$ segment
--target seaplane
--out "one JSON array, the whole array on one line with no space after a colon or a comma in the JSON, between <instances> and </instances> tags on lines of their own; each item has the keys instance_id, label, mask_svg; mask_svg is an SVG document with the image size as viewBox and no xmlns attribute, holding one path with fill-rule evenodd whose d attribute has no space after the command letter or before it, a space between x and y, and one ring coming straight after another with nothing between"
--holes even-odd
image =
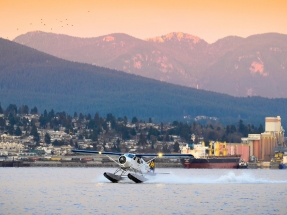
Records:
<instances>
[{"instance_id":1,"label":"seaplane","mask_svg":"<svg viewBox=\"0 0 287 215\"><path fill-rule=\"evenodd\" d=\"M148 180L146 176L149 175L154 176L156 175L155 170L155 158L167 158L171 159L178 158L191 158L194 156L190 154L166 154L162 153L154 154L138 154L128 153L96 151L86 150L81 150L75 149L71 152L77 153L90 154L105 155L112 161L116 163L118 167L114 173L104 172L103 176L113 183L117 183L127 178L136 183L142 183ZM118 156L117 160L111 157L111 156Z\"/></svg>"}]
</instances>

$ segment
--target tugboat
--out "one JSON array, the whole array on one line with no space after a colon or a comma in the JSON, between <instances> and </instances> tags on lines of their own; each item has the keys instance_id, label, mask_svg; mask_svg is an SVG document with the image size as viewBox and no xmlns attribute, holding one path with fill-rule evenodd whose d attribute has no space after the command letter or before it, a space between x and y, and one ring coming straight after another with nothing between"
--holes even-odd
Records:
<instances>
[{"instance_id":1,"label":"tugboat","mask_svg":"<svg viewBox=\"0 0 287 215\"><path fill-rule=\"evenodd\" d=\"M279 169L287 169L287 154L283 153L285 152L277 151L279 152L275 152L273 160L274 161L278 163L279 163Z\"/></svg>"},{"instance_id":2,"label":"tugboat","mask_svg":"<svg viewBox=\"0 0 287 215\"><path fill-rule=\"evenodd\" d=\"M242 159L241 159L238 165L238 168L241 169L248 168L248 163L246 162Z\"/></svg>"},{"instance_id":3,"label":"tugboat","mask_svg":"<svg viewBox=\"0 0 287 215\"><path fill-rule=\"evenodd\" d=\"M279 165L279 169L287 169L287 156L285 155L283 155L283 157L282 161Z\"/></svg>"},{"instance_id":4,"label":"tugboat","mask_svg":"<svg viewBox=\"0 0 287 215\"><path fill-rule=\"evenodd\" d=\"M279 169L287 169L287 165L282 163L279 164Z\"/></svg>"}]
</instances>

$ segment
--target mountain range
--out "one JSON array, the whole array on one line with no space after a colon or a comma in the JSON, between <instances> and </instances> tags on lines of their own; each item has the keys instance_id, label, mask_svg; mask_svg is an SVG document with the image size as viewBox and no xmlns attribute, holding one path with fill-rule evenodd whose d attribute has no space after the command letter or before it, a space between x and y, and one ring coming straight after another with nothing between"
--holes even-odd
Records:
<instances>
[{"instance_id":1,"label":"mountain range","mask_svg":"<svg viewBox=\"0 0 287 215\"><path fill-rule=\"evenodd\" d=\"M90 64L126 72L126 73L138 75L169 83L227 94L240 97L253 96L259 96L271 98L287 98L287 77L286 73L287 59L287 35L275 33L258 34L245 38L234 36L229 36L221 39L212 44L209 44L198 37L179 32L175 32L161 36L144 40L135 38L126 34L113 34L90 38L83 38L73 37L66 35L36 31L26 33L15 38L14 41L24 45L66 60Z\"/></svg>"},{"instance_id":2,"label":"mountain range","mask_svg":"<svg viewBox=\"0 0 287 215\"><path fill-rule=\"evenodd\" d=\"M2 106L6 107L10 104L36 106L41 111L53 109L57 111L65 111L70 114L77 112L94 114L98 112L102 115L111 113L117 117L127 116L130 120L133 116L146 120L150 117L156 122L170 122L174 120L185 120L192 121L196 117L203 118L216 117L220 123L237 123L240 118L246 123L258 124L263 123L266 116L274 116L281 115L282 123L287 122L287 99L272 99L257 97L238 98L223 94L166 83L136 75L82 63L73 62L61 59L14 42L0 38L0 101Z\"/></svg>"}]
</instances>

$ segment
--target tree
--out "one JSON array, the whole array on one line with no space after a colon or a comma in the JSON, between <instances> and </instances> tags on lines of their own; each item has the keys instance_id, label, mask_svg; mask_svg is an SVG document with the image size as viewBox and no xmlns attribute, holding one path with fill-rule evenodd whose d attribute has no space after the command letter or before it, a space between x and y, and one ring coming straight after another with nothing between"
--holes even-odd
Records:
<instances>
[{"instance_id":1,"label":"tree","mask_svg":"<svg viewBox=\"0 0 287 215\"><path fill-rule=\"evenodd\" d=\"M179 122L178 121L174 121L172 125L174 126L178 126L179 124Z\"/></svg>"},{"instance_id":2,"label":"tree","mask_svg":"<svg viewBox=\"0 0 287 215\"><path fill-rule=\"evenodd\" d=\"M29 109L27 105L21 105L23 106L19 107L18 113L21 114L29 114Z\"/></svg>"},{"instance_id":3,"label":"tree","mask_svg":"<svg viewBox=\"0 0 287 215\"><path fill-rule=\"evenodd\" d=\"M142 145L143 146L147 144L147 141L145 135L142 133L141 133L139 138L138 145Z\"/></svg>"},{"instance_id":4,"label":"tree","mask_svg":"<svg viewBox=\"0 0 287 215\"><path fill-rule=\"evenodd\" d=\"M44 139L45 143L50 144L51 142L51 138L49 134L50 133L46 133Z\"/></svg>"},{"instance_id":5,"label":"tree","mask_svg":"<svg viewBox=\"0 0 287 215\"><path fill-rule=\"evenodd\" d=\"M21 136L22 134L22 132L19 126L18 125L15 131L15 135L17 136Z\"/></svg>"},{"instance_id":6,"label":"tree","mask_svg":"<svg viewBox=\"0 0 287 215\"><path fill-rule=\"evenodd\" d=\"M112 148L112 151L115 152L120 152L120 147L119 149L115 143Z\"/></svg>"},{"instance_id":7,"label":"tree","mask_svg":"<svg viewBox=\"0 0 287 215\"><path fill-rule=\"evenodd\" d=\"M74 118L76 119L78 116L77 112L74 112Z\"/></svg>"},{"instance_id":8,"label":"tree","mask_svg":"<svg viewBox=\"0 0 287 215\"><path fill-rule=\"evenodd\" d=\"M173 150L174 148L174 152L179 152L180 148L179 147L179 143L177 141L174 143Z\"/></svg>"},{"instance_id":9,"label":"tree","mask_svg":"<svg viewBox=\"0 0 287 215\"><path fill-rule=\"evenodd\" d=\"M9 115L11 112L12 115L16 115L17 113L17 106L15 104L11 104L7 107L6 111Z\"/></svg>"},{"instance_id":10,"label":"tree","mask_svg":"<svg viewBox=\"0 0 287 215\"><path fill-rule=\"evenodd\" d=\"M86 116L86 120L91 120L91 116L90 113Z\"/></svg>"},{"instance_id":11,"label":"tree","mask_svg":"<svg viewBox=\"0 0 287 215\"><path fill-rule=\"evenodd\" d=\"M83 121L84 120L84 116L81 112L79 115L79 121Z\"/></svg>"},{"instance_id":12,"label":"tree","mask_svg":"<svg viewBox=\"0 0 287 215\"><path fill-rule=\"evenodd\" d=\"M106 131L108 131L108 127L106 122L103 122L102 124L102 128Z\"/></svg>"},{"instance_id":13,"label":"tree","mask_svg":"<svg viewBox=\"0 0 287 215\"><path fill-rule=\"evenodd\" d=\"M10 126L12 125L8 126L8 133L11 135L13 135L15 131L14 128L14 126Z\"/></svg>"},{"instance_id":14,"label":"tree","mask_svg":"<svg viewBox=\"0 0 287 215\"><path fill-rule=\"evenodd\" d=\"M46 117L42 115L41 115L39 119L40 125L40 126L45 128L47 123L48 123L47 117Z\"/></svg>"},{"instance_id":15,"label":"tree","mask_svg":"<svg viewBox=\"0 0 287 215\"><path fill-rule=\"evenodd\" d=\"M51 119L55 117L55 114L53 109L48 113L48 117Z\"/></svg>"},{"instance_id":16,"label":"tree","mask_svg":"<svg viewBox=\"0 0 287 215\"><path fill-rule=\"evenodd\" d=\"M180 123L179 127L180 126L179 130L180 128L180 136L186 140L187 141L189 140L190 132L189 126L185 123L185 124Z\"/></svg>"},{"instance_id":17,"label":"tree","mask_svg":"<svg viewBox=\"0 0 287 215\"><path fill-rule=\"evenodd\" d=\"M132 119L132 124L136 124L138 121L137 117L134 116Z\"/></svg>"},{"instance_id":18,"label":"tree","mask_svg":"<svg viewBox=\"0 0 287 215\"><path fill-rule=\"evenodd\" d=\"M128 119L125 115L124 118L124 125L127 125Z\"/></svg>"},{"instance_id":19,"label":"tree","mask_svg":"<svg viewBox=\"0 0 287 215\"><path fill-rule=\"evenodd\" d=\"M64 142L62 141L55 140L55 142L54 140L52 144L55 146L60 146L64 145Z\"/></svg>"},{"instance_id":20,"label":"tree","mask_svg":"<svg viewBox=\"0 0 287 215\"><path fill-rule=\"evenodd\" d=\"M98 112L96 112L94 118L95 121L98 126L100 123L100 117Z\"/></svg>"},{"instance_id":21,"label":"tree","mask_svg":"<svg viewBox=\"0 0 287 215\"><path fill-rule=\"evenodd\" d=\"M33 122L30 134L31 135L33 136L33 140L38 143L39 143L40 139L40 137L36 126Z\"/></svg>"},{"instance_id":22,"label":"tree","mask_svg":"<svg viewBox=\"0 0 287 215\"><path fill-rule=\"evenodd\" d=\"M113 120L114 116L110 113L108 113L106 119L107 122L111 122Z\"/></svg>"},{"instance_id":23,"label":"tree","mask_svg":"<svg viewBox=\"0 0 287 215\"><path fill-rule=\"evenodd\" d=\"M167 144L164 144L163 147L162 151L165 153L170 153L170 149L169 151Z\"/></svg>"},{"instance_id":24,"label":"tree","mask_svg":"<svg viewBox=\"0 0 287 215\"><path fill-rule=\"evenodd\" d=\"M166 133L165 137L165 141L170 141L170 138L168 133Z\"/></svg>"},{"instance_id":25,"label":"tree","mask_svg":"<svg viewBox=\"0 0 287 215\"><path fill-rule=\"evenodd\" d=\"M245 130L245 125L244 125L242 120L240 119L238 123L238 131L243 134L244 134Z\"/></svg>"},{"instance_id":26,"label":"tree","mask_svg":"<svg viewBox=\"0 0 287 215\"><path fill-rule=\"evenodd\" d=\"M78 149L79 147L79 145L76 141L75 143L75 148Z\"/></svg>"},{"instance_id":27,"label":"tree","mask_svg":"<svg viewBox=\"0 0 287 215\"><path fill-rule=\"evenodd\" d=\"M90 139L92 139L92 141L97 141L98 139L98 137L96 129L93 129L93 130L90 136Z\"/></svg>"},{"instance_id":28,"label":"tree","mask_svg":"<svg viewBox=\"0 0 287 215\"><path fill-rule=\"evenodd\" d=\"M152 119L150 117L149 119L149 123L152 123Z\"/></svg>"},{"instance_id":29,"label":"tree","mask_svg":"<svg viewBox=\"0 0 287 215\"><path fill-rule=\"evenodd\" d=\"M38 144L40 140L40 137L38 133L33 137L33 140Z\"/></svg>"},{"instance_id":30,"label":"tree","mask_svg":"<svg viewBox=\"0 0 287 215\"><path fill-rule=\"evenodd\" d=\"M92 129L96 127L96 123L94 119L91 119L88 124L89 125L87 125L89 129Z\"/></svg>"},{"instance_id":31,"label":"tree","mask_svg":"<svg viewBox=\"0 0 287 215\"><path fill-rule=\"evenodd\" d=\"M35 136L39 135L38 134L37 128L35 124L32 124L32 126L31 130L30 135Z\"/></svg>"},{"instance_id":32,"label":"tree","mask_svg":"<svg viewBox=\"0 0 287 215\"><path fill-rule=\"evenodd\" d=\"M32 108L30 113L33 114L38 114L38 110L36 106L33 108Z\"/></svg>"},{"instance_id":33,"label":"tree","mask_svg":"<svg viewBox=\"0 0 287 215\"><path fill-rule=\"evenodd\" d=\"M22 110L22 114L29 114L29 107L27 105L23 105L25 106L21 106L23 107Z\"/></svg>"},{"instance_id":34,"label":"tree","mask_svg":"<svg viewBox=\"0 0 287 215\"><path fill-rule=\"evenodd\" d=\"M230 127L229 124L226 128L225 132L227 136L230 132Z\"/></svg>"},{"instance_id":35,"label":"tree","mask_svg":"<svg viewBox=\"0 0 287 215\"><path fill-rule=\"evenodd\" d=\"M259 134L264 132L264 130L262 124L260 122L260 125L258 129L258 132Z\"/></svg>"},{"instance_id":36,"label":"tree","mask_svg":"<svg viewBox=\"0 0 287 215\"><path fill-rule=\"evenodd\" d=\"M135 128L132 128L131 132L129 133L133 136L137 135L136 134L136 132Z\"/></svg>"},{"instance_id":37,"label":"tree","mask_svg":"<svg viewBox=\"0 0 287 215\"><path fill-rule=\"evenodd\" d=\"M48 116L47 110L45 108L44 113L44 117L47 118Z\"/></svg>"},{"instance_id":38,"label":"tree","mask_svg":"<svg viewBox=\"0 0 287 215\"><path fill-rule=\"evenodd\" d=\"M125 139L130 139L130 135L127 127L123 126L121 129L121 131L122 139L127 140Z\"/></svg>"},{"instance_id":39,"label":"tree","mask_svg":"<svg viewBox=\"0 0 287 215\"><path fill-rule=\"evenodd\" d=\"M75 145L74 144L72 139L71 138L69 142L70 146L71 146Z\"/></svg>"},{"instance_id":40,"label":"tree","mask_svg":"<svg viewBox=\"0 0 287 215\"><path fill-rule=\"evenodd\" d=\"M116 142L117 146L119 147L120 146L120 142L121 142L119 138L118 138Z\"/></svg>"},{"instance_id":41,"label":"tree","mask_svg":"<svg viewBox=\"0 0 287 215\"><path fill-rule=\"evenodd\" d=\"M9 122L9 126L10 125L12 126L16 124L16 116L11 113L10 112L8 118Z\"/></svg>"},{"instance_id":42,"label":"tree","mask_svg":"<svg viewBox=\"0 0 287 215\"><path fill-rule=\"evenodd\" d=\"M230 133L232 133L236 132L236 127L233 125L231 125L230 128Z\"/></svg>"},{"instance_id":43,"label":"tree","mask_svg":"<svg viewBox=\"0 0 287 215\"><path fill-rule=\"evenodd\" d=\"M157 137L153 135L150 135L150 139L152 143L152 146L156 143L157 139Z\"/></svg>"},{"instance_id":44,"label":"tree","mask_svg":"<svg viewBox=\"0 0 287 215\"><path fill-rule=\"evenodd\" d=\"M4 118L2 117L0 117L0 128L3 130L5 128L6 124L6 122Z\"/></svg>"}]
</instances>

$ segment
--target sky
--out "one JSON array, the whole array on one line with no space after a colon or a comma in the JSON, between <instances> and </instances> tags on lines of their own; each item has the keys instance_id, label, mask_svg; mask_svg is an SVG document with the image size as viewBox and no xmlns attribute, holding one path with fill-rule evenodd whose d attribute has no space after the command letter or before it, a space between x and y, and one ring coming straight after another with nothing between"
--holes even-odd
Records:
<instances>
[{"instance_id":1,"label":"sky","mask_svg":"<svg viewBox=\"0 0 287 215\"><path fill-rule=\"evenodd\" d=\"M96 37L113 33L125 33L140 39L144 39L164 35L173 32L182 32L196 36L210 43L227 36L235 35L236 36L247 37L254 34L273 32L287 34L287 0L143 0L77 0L0 0L0 37L7 39L12 40L19 35L32 31L41 31L74 36L79 37Z\"/></svg>"}]
</instances>

